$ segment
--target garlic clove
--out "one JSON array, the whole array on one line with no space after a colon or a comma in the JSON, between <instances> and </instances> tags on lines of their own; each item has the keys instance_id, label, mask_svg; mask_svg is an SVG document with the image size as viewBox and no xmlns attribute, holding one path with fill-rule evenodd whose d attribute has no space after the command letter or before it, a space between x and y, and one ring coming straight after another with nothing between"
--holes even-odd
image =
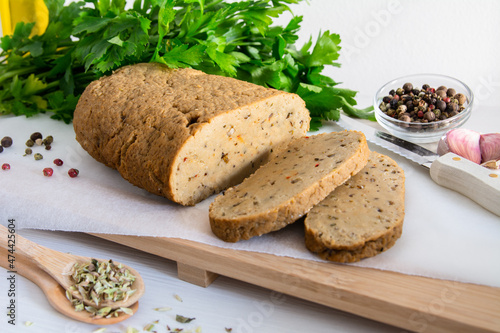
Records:
<instances>
[{"instance_id":1,"label":"garlic clove","mask_svg":"<svg viewBox=\"0 0 500 333\"><path fill-rule=\"evenodd\" d=\"M441 138L438 143L437 148L437 154L440 156L450 152L450 150L447 143L447 133L445 133Z\"/></svg>"},{"instance_id":2,"label":"garlic clove","mask_svg":"<svg viewBox=\"0 0 500 333\"><path fill-rule=\"evenodd\" d=\"M464 129L454 129L447 132L445 136L445 142L450 152L452 152L469 160L475 163L480 164L481 162L480 133L472 130Z\"/></svg>"},{"instance_id":3,"label":"garlic clove","mask_svg":"<svg viewBox=\"0 0 500 333\"><path fill-rule=\"evenodd\" d=\"M482 134L480 137L480 143L481 157L483 162L500 160L500 133L491 133L487 134Z\"/></svg>"}]
</instances>

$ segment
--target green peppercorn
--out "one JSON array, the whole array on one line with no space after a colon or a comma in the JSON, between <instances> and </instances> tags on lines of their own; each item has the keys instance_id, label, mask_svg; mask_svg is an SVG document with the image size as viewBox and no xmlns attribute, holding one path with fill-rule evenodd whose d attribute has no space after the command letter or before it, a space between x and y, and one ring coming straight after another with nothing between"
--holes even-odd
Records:
<instances>
[{"instance_id":1,"label":"green peppercorn","mask_svg":"<svg viewBox=\"0 0 500 333\"><path fill-rule=\"evenodd\" d=\"M50 135L48 136L44 139L43 139L42 143L45 145L51 145L49 144L53 143L53 137Z\"/></svg>"},{"instance_id":2,"label":"green peppercorn","mask_svg":"<svg viewBox=\"0 0 500 333\"><path fill-rule=\"evenodd\" d=\"M391 108L392 109L388 109L387 114L387 115L392 117L393 116L396 114L396 110Z\"/></svg>"},{"instance_id":3,"label":"green peppercorn","mask_svg":"<svg viewBox=\"0 0 500 333\"><path fill-rule=\"evenodd\" d=\"M402 95L404 94L404 90L402 88L398 88L396 91L396 94L401 96Z\"/></svg>"},{"instance_id":4,"label":"green peppercorn","mask_svg":"<svg viewBox=\"0 0 500 333\"><path fill-rule=\"evenodd\" d=\"M30 148L26 148L25 151L25 157L27 155L31 155L32 153L32 149Z\"/></svg>"},{"instance_id":5,"label":"green peppercorn","mask_svg":"<svg viewBox=\"0 0 500 333\"><path fill-rule=\"evenodd\" d=\"M34 155L34 159L36 160L40 160L43 159L43 155L39 153L35 153Z\"/></svg>"},{"instance_id":6,"label":"green peppercorn","mask_svg":"<svg viewBox=\"0 0 500 333\"><path fill-rule=\"evenodd\" d=\"M11 146L13 142L11 137L7 136L5 136L5 137L1 139L1 146L5 148L7 148Z\"/></svg>"},{"instance_id":7,"label":"green peppercorn","mask_svg":"<svg viewBox=\"0 0 500 333\"><path fill-rule=\"evenodd\" d=\"M26 146L29 147L33 147L35 143L34 142L32 139L28 139L26 142Z\"/></svg>"}]
</instances>

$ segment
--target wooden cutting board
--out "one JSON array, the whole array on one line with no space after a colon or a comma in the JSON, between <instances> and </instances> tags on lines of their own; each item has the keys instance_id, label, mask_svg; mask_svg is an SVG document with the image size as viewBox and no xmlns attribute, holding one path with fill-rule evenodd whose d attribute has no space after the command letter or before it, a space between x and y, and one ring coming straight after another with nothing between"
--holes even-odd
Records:
<instances>
[{"instance_id":1,"label":"wooden cutting board","mask_svg":"<svg viewBox=\"0 0 500 333\"><path fill-rule=\"evenodd\" d=\"M178 278L207 288L219 274L276 291L408 330L418 332L500 332L500 288L402 274L394 272L326 262L319 262L278 256L270 254L225 249L188 240L173 238L147 237L100 234L93 235L178 262Z\"/></svg>"}]
</instances>

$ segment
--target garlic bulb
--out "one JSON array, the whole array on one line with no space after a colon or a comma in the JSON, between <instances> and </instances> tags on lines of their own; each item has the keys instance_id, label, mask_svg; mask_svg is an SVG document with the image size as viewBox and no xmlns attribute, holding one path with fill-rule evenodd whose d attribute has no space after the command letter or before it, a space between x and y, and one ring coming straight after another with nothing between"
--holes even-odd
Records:
<instances>
[{"instance_id":1,"label":"garlic bulb","mask_svg":"<svg viewBox=\"0 0 500 333\"><path fill-rule=\"evenodd\" d=\"M451 152L489 168L498 169L500 164L500 133L481 134L475 131L466 129L454 129L447 132L438 143L437 153L440 155Z\"/></svg>"}]
</instances>

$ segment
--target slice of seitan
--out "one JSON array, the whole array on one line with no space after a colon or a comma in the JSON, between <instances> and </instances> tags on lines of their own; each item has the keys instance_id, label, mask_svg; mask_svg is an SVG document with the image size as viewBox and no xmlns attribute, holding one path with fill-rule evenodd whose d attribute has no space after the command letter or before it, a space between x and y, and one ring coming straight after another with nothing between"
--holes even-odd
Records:
<instances>
[{"instance_id":1,"label":"slice of seitan","mask_svg":"<svg viewBox=\"0 0 500 333\"><path fill-rule=\"evenodd\" d=\"M366 166L359 173L337 188L310 211L305 219L305 239L306 247L311 251L318 254L321 258L338 262L355 262L367 257L371 257L393 246L400 237L402 232L404 216L405 179L403 170L390 158L376 152L372 152Z\"/></svg>"},{"instance_id":2,"label":"slice of seitan","mask_svg":"<svg viewBox=\"0 0 500 333\"><path fill-rule=\"evenodd\" d=\"M297 139L292 142L284 149L272 156L269 162L261 167L253 174L238 185L229 189L222 194L216 197L209 210L209 215L212 231L221 239L228 242L234 242L278 230L302 217L316 204L325 198L330 192L364 167L368 159L369 151L365 137L362 133L354 131L326 133Z\"/></svg>"},{"instance_id":3,"label":"slice of seitan","mask_svg":"<svg viewBox=\"0 0 500 333\"><path fill-rule=\"evenodd\" d=\"M83 93L75 110L73 123L77 141L95 159L118 171L128 181L152 193L160 195L183 205L193 205L211 195L240 182L267 160L270 151L276 146L305 135L309 128L310 117L304 101L297 95L267 88L231 78L208 74L192 69L170 69L160 64L151 63L125 66L111 75L92 82Z\"/></svg>"}]
</instances>

